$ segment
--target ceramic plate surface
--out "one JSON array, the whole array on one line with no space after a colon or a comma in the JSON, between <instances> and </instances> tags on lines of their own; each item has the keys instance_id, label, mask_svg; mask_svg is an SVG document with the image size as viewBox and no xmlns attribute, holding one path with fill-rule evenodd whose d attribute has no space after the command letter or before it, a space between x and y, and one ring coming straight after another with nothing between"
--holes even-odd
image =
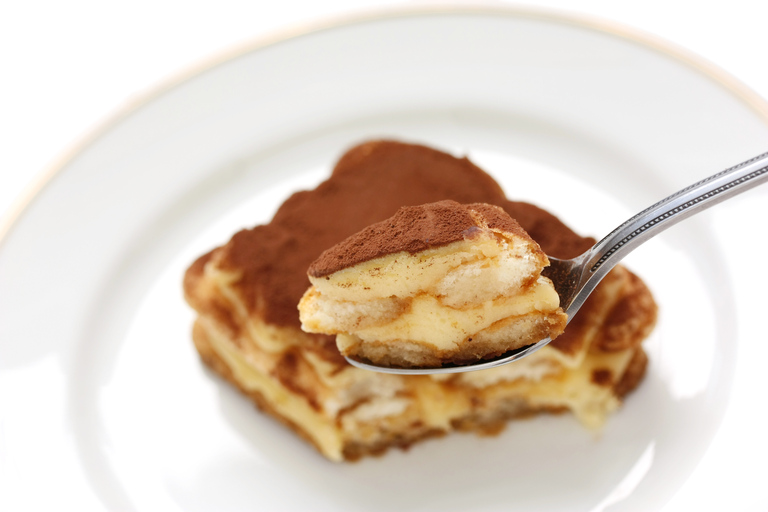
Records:
<instances>
[{"instance_id":1,"label":"ceramic plate surface","mask_svg":"<svg viewBox=\"0 0 768 512\"><path fill-rule=\"evenodd\" d=\"M631 255L626 263L650 285L661 307L660 323L646 345L651 361L646 381L598 435L567 415L513 422L498 438L455 435L354 464L331 464L200 365L189 336L193 315L182 299L180 278L196 256L227 240L238 229L267 221L289 193L319 184L345 149L366 139L383 137L419 142L469 157L499 180L511 198L534 202L556 213L582 234L602 236L636 211L686 185L766 150L768 123L759 110L700 67L648 43L582 21L521 11L463 11L387 14L318 28L250 49L155 95L133 112L113 121L47 183L19 216L0 244L0 434L0 510L54 510L64 503L80 510L477 510L653 510L662 506L683 483L707 449L726 407L737 347L739 297L722 269L734 264L719 233L712 230L709 212L673 228Z\"/></svg>"}]
</instances>

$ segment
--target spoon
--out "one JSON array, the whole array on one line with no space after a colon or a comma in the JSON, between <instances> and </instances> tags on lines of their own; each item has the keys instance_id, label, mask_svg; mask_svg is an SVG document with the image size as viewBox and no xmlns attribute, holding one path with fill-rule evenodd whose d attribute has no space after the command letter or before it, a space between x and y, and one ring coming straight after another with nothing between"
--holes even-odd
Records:
<instances>
[{"instance_id":1,"label":"spoon","mask_svg":"<svg viewBox=\"0 0 768 512\"><path fill-rule=\"evenodd\" d=\"M768 180L768 151L758 156L691 185L658 202L629 219L580 256L566 260L550 257L550 265L542 274L551 279L560 299L560 304L570 321L605 275L629 253L648 240L680 221ZM349 363L359 368L391 374L416 375L466 372L492 368L516 361L531 354L547 345L552 339L546 338L534 344L506 353L498 358L465 365L434 368L396 368L384 367L346 358Z\"/></svg>"}]
</instances>

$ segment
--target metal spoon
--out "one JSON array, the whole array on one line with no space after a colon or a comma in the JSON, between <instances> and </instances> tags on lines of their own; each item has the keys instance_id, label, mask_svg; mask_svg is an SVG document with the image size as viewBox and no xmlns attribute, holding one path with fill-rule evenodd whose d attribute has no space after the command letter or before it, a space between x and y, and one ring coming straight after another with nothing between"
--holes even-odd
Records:
<instances>
[{"instance_id":1,"label":"metal spoon","mask_svg":"<svg viewBox=\"0 0 768 512\"><path fill-rule=\"evenodd\" d=\"M758 185L768 180L768 151L756 157L709 177L679 191L651 206L629 219L583 254L567 261L550 257L550 265L542 274L551 279L560 298L560 304L570 321L605 275L629 253L648 240L676 223L718 203ZM467 372L491 368L510 363L531 354L547 345L552 339L546 338L536 343L514 351L492 360L484 360L468 365L434 368L403 369L378 366L347 358L350 364L363 369L387 373L409 375Z\"/></svg>"}]
</instances>

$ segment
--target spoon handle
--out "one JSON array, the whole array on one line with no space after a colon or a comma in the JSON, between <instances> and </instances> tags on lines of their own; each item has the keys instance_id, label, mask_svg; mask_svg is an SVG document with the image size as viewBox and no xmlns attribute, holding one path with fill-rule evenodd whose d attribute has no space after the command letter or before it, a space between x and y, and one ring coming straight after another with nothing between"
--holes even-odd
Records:
<instances>
[{"instance_id":1,"label":"spoon handle","mask_svg":"<svg viewBox=\"0 0 768 512\"><path fill-rule=\"evenodd\" d=\"M699 212L762 183L768 181L768 152L762 154L691 185L654 204L623 223L594 246L588 257L588 273L599 279L603 276L631 251L669 227Z\"/></svg>"}]
</instances>

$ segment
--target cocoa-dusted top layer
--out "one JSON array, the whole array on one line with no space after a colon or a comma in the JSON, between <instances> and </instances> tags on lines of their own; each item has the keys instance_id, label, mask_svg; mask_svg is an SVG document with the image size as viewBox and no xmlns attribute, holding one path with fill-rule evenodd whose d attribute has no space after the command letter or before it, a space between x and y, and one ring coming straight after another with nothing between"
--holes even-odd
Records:
<instances>
[{"instance_id":1,"label":"cocoa-dusted top layer","mask_svg":"<svg viewBox=\"0 0 768 512\"><path fill-rule=\"evenodd\" d=\"M461 241L472 234L472 228L488 228L506 232L513 236L521 237L530 240L528 234L501 207L480 203L463 205L451 199L422 205L401 207L394 216L365 228L325 251L309 267L308 274L312 277L322 277L363 262L387 255L402 252L415 253Z\"/></svg>"},{"instance_id":2,"label":"cocoa-dusted top layer","mask_svg":"<svg viewBox=\"0 0 768 512\"><path fill-rule=\"evenodd\" d=\"M297 305L302 295L310 285L306 270L322 252L367 226L391 217L400 207L424 204L449 199L462 203L486 203L500 206L521 225L548 255L563 258L576 256L591 246L593 241L575 234L556 218L541 209L526 203L508 201L498 184L488 175L465 158L460 158L423 146L390 141L372 141L352 148L338 162L330 178L313 190L295 193L284 202L270 223L236 233L227 244L215 250L214 256L221 268L240 273L241 279L234 285L249 312L276 326L300 327Z\"/></svg>"}]
</instances>

